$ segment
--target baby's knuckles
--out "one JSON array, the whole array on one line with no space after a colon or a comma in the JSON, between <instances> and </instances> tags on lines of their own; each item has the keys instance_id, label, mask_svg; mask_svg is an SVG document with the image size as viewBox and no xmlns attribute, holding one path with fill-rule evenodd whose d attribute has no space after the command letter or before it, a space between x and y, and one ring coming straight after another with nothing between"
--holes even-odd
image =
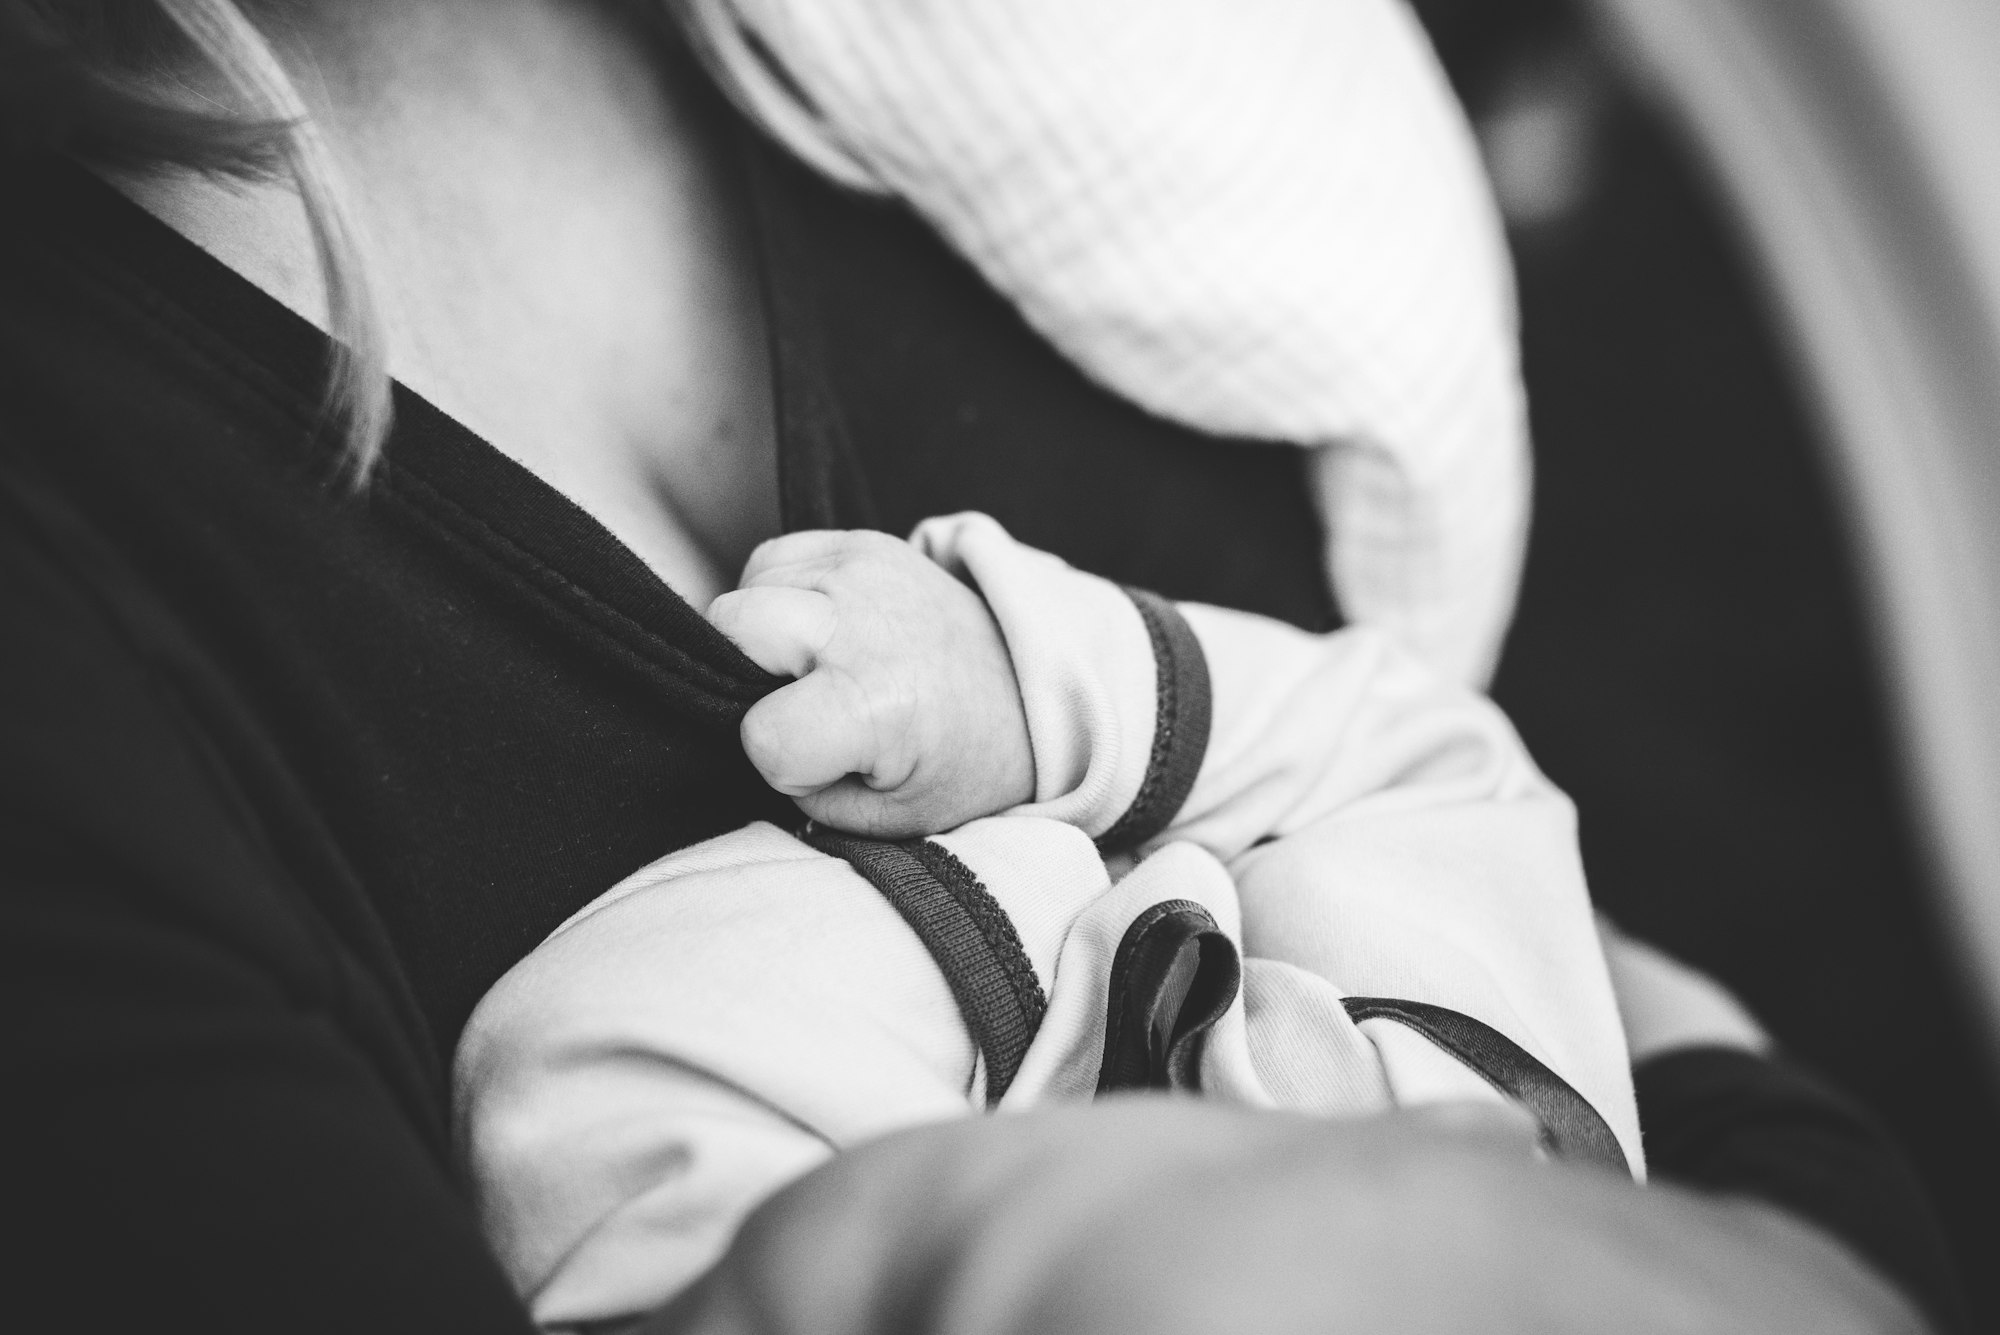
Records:
<instances>
[{"instance_id":1,"label":"baby's knuckles","mask_svg":"<svg viewBox=\"0 0 2000 1335\"><path fill-rule=\"evenodd\" d=\"M744 583L815 588L831 601L836 623L815 665L824 685L839 684L825 703L871 740L874 753L853 781L838 783L814 795L788 764L790 745L771 728L746 727L745 743L768 782L797 797L808 815L850 828L873 826L930 834L1031 798L1034 769L1019 692L1001 633L980 595L903 541L873 532L792 534L760 546L745 569Z\"/></svg>"},{"instance_id":2,"label":"baby's knuckles","mask_svg":"<svg viewBox=\"0 0 2000 1335\"><path fill-rule=\"evenodd\" d=\"M881 792L900 790L916 778L925 756L923 742L924 693L922 672L912 664L892 657L871 662L868 670L855 676L855 685L860 701L859 709L875 741L876 761L865 777L869 787Z\"/></svg>"}]
</instances>

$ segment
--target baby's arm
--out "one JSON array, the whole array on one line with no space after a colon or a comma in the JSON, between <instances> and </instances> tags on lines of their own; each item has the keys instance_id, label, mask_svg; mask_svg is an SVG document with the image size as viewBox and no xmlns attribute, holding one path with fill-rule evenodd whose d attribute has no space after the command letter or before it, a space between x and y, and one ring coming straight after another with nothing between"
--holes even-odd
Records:
<instances>
[{"instance_id":1,"label":"baby's arm","mask_svg":"<svg viewBox=\"0 0 2000 1335\"><path fill-rule=\"evenodd\" d=\"M1014 541L993 519L971 513L926 521L907 544L876 532L801 532L766 543L752 556L739 589L715 600L709 618L766 670L798 678L752 707L741 728L746 752L768 781L819 822L878 837L927 834L1007 809L1057 819L1083 830L1109 851L1141 850L1171 839L1193 841L1224 860L1331 816L1485 803L1560 803L1501 714L1479 695L1444 683L1378 632L1360 627L1314 636L1268 618L1164 599L1122 588Z\"/></svg>"},{"instance_id":2,"label":"baby's arm","mask_svg":"<svg viewBox=\"0 0 2000 1335\"><path fill-rule=\"evenodd\" d=\"M1352 995L1385 997L1450 1007L1496 1028L1567 1079L1607 1120L1636 1163L1638 1139L1629 1065L1584 883L1571 804L1539 773L1507 719L1485 698L1445 681L1372 628L1313 635L1264 617L1128 593L1015 542L991 519L971 514L928 521L915 541L943 565L964 572L988 599L1012 652L1036 754L1037 802L1018 810L1068 820L1109 846L1149 851L1172 841L1192 842L1222 860L1237 884L1247 955L1296 966ZM1394 1028L1377 1037L1386 1057L1409 1044Z\"/></svg>"},{"instance_id":3,"label":"baby's arm","mask_svg":"<svg viewBox=\"0 0 2000 1335\"><path fill-rule=\"evenodd\" d=\"M845 866L769 825L753 825L670 855L621 882L563 924L489 990L469 1020L454 1061L455 1137L486 1233L514 1285L544 1327L609 1319L653 1308L713 1262L754 1204L855 1137L962 1112L972 1057L948 992L922 949L878 893Z\"/></svg>"},{"instance_id":4,"label":"baby's arm","mask_svg":"<svg viewBox=\"0 0 2000 1335\"><path fill-rule=\"evenodd\" d=\"M1005 1095L1040 1019L1071 920L1109 888L1108 874L1087 837L1054 821L988 820L900 849L904 866L867 871L761 822L674 853L630 876L570 918L490 989L468 1021L454 1061L454 1141L468 1171L483 1227L509 1277L543 1326L580 1325L630 1316L661 1304L720 1257L743 1218L769 1194L847 1146L906 1126L967 1115ZM969 929L989 942L990 958L951 968ZM976 900L995 909L975 922ZM937 868L963 875L948 885Z\"/></svg>"},{"instance_id":5,"label":"baby's arm","mask_svg":"<svg viewBox=\"0 0 2000 1335\"><path fill-rule=\"evenodd\" d=\"M1627 1058L1584 884L1571 804L1542 777L1502 714L1477 694L1446 682L1368 627L1314 636L1273 620L1124 590L1014 541L989 517L965 514L926 521L907 547L876 535L801 534L767 545L752 569L764 582L719 602L714 616L768 667L806 674L759 705L797 732L852 740L812 782L853 770L910 785L915 797L844 781L897 819L951 809L936 794L967 802L962 817L1007 794L976 782L989 771L983 744L954 720L1000 717L1018 692L1031 758L1032 800L1010 810L1066 822L1114 852L1188 841L1225 862L1242 898L1246 952L1327 979L1344 993L1447 1006L1496 1028L1575 1086L1636 1154L1637 1131ZM1389 1027L1377 1040L1387 1055L1410 1047L1410 1035ZM1408 1067L1405 1085L1428 1085L1427 1057ZM979 590L923 570L918 552ZM939 625L968 625L985 635L933 633ZM1012 678L982 659L1003 653ZM826 649L785 658L799 644ZM891 765L874 751L894 742ZM893 683L872 691L849 682Z\"/></svg>"},{"instance_id":6,"label":"baby's arm","mask_svg":"<svg viewBox=\"0 0 2000 1335\"><path fill-rule=\"evenodd\" d=\"M1332 817L1482 804L1563 802L1533 765L1506 718L1482 696L1446 682L1371 627L1313 635L1267 617L1197 604L1178 604L1092 576L1016 541L986 515L964 514L928 520L912 535L911 546L983 597L1009 660L1032 752L1033 798L1016 810L1073 823L1111 852L1148 849L1173 839L1194 842L1228 863L1254 846ZM916 607L867 610L881 625L920 621L927 613ZM878 636L868 652L893 657L894 642Z\"/></svg>"}]
</instances>

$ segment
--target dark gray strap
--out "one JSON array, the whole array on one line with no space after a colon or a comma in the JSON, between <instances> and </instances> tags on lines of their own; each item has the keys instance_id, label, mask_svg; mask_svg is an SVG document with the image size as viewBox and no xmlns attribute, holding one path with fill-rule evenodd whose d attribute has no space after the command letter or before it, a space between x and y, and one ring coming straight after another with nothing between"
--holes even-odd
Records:
<instances>
[{"instance_id":1,"label":"dark gray strap","mask_svg":"<svg viewBox=\"0 0 2000 1335\"><path fill-rule=\"evenodd\" d=\"M1371 1019L1390 1019L1417 1031L1470 1067L1502 1094L1526 1107L1538 1120L1543 1145L1557 1158L1601 1165L1629 1173L1626 1157L1612 1131L1597 1110L1561 1077L1505 1035L1476 1019L1445 1007L1391 998L1349 997L1342 1002L1356 1024Z\"/></svg>"},{"instance_id":2,"label":"dark gray strap","mask_svg":"<svg viewBox=\"0 0 2000 1335\"><path fill-rule=\"evenodd\" d=\"M845 860L882 893L918 937L946 979L970 1035L985 1061L987 1103L996 1104L1010 1085L1046 1011L1048 1002L1009 917L969 868L945 847L924 839L895 842L880 841L809 827L802 837L816 849Z\"/></svg>"},{"instance_id":3,"label":"dark gray strap","mask_svg":"<svg viewBox=\"0 0 2000 1335\"><path fill-rule=\"evenodd\" d=\"M1156 663L1156 726L1146 774L1131 806L1097 842L1106 852L1135 848L1165 829L1176 817L1191 791L1207 750L1211 725L1211 685L1205 657L1197 638L1178 609L1168 600L1142 589L1126 588L1148 631Z\"/></svg>"},{"instance_id":4,"label":"dark gray strap","mask_svg":"<svg viewBox=\"0 0 2000 1335\"><path fill-rule=\"evenodd\" d=\"M1110 974L1104 1051L1097 1093L1131 1089L1200 1090L1199 1061L1206 1034L1226 1012L1239 991L1242 970L1236 948L1204 907L1191 901L1173 900L1153 905L1130 923L1114 956Z\"/></svg>"}]
</instances>

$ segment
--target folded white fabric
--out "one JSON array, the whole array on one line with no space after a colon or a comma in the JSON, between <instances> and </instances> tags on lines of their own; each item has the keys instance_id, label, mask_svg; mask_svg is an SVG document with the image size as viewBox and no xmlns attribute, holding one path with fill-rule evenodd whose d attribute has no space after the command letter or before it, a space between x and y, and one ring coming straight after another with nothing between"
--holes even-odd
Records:
<instances>
[{"instance_id":1,"label":"folded white fabric","mask_svg":"<svg viewBox=\"0 0 2000 1335\"><path fill-rule=\"evenodd\" d=\"M882 893L848 863L761 823L663 859L588 906L500 981L472 1016L454 1064L457 1135L489 1239L540 1325L557 1329L638 1314L670 1299L717 1260L750 1209L836 1151L901 1127L974 1114L987 1104L981 1060L942 972ZM1508 1005L1478 949L1453 951L1413 977L1400 954L1409 940L1390 936L1381 952L1341 941L1340 979L1285 960L1244 958L1240 988L1199 1049L1199 1087L1208 1097L1343 1117L1453 1100L1500 1100L1501 1093L1458 1055L1393 1020L1350 1018L1346 997L1381 994L1491 1006L1484 1019L1565 1074L1565 1035L1539 1033ZM1196 905L1241 949L1247 907L1223 865L1195 844L1169 843L1114 885L1092 842L1073 827L1036 817L1002 815L933 840L972 872L1009 918L1048 1002L1037 1032L998 1106L1003 1111L1091 1099L1099 1088L1120 948L1137 919L1158 905ZM1299 867L1264 865L1254 877L1262 906L1311 902L1325 886L1316 878L1285 882ZM1345 914L1344 931L1368 932L1366 908ZM1621 1146L1638 1168L1636 1131L1629 1127Z\"/></svg>"},{"instance_id":2,"label":"folded white fabric","mask_svg":"<svg viewBox=\"0 0 2000 1335\"><path fill-rule=\"evenodd\" d=\"M798 156L841 184L905 199L1087 374L1152 411L1211 432L1317 447L1313 472L1329 536L1328 570L1349 620L1387 627L1447 676L1476 684L1490 673L1515 596L1528 508L1527 440L1510 269L1472 136L1417 23L1400 0L669 0L682 24L741 107Z\"/></svg>"},{"instance_id":3,"label":"folded white fabric","mask_svg":"<svg viewBox=\"0 0 2000 1335\"><path fill-rule=\"evenodd\" d=\"M1196 1049L1201 1090L1242 1103L1348 1116L1449 1099L1501 1097L1490 1072L1435 1033L1348 1003L1387 997L1468 1017L1583 1097L1635 1174L1643 1171L1627 1055L1581 875L1569 803L1538 774L1499 712L1364 627L1318 636L1210 607L1157 605L1015 543L993 520L968 514L928 523L915 541L988 597L1017 665L1041 782L1032 805L934 837L904 870L946 867L967 922L1013 953L1015 996L1034 1010L1032 1038L1007 1070L990 1069L959 978L892 881L763 824L670 855L588 905L497 984L469 1021L455 1064L458 1136L495 1249L543 1325L570 1325L640 1312L665 1300L709 1265L756 1202L844 1145L923 1121L1093 1097L1105 1072L1123 947L1155 909L1192 906L1242 960L1241 984ZM1124 828L1145 857L1115 879L1093 837Z\"/></svg>"}]
</instances>

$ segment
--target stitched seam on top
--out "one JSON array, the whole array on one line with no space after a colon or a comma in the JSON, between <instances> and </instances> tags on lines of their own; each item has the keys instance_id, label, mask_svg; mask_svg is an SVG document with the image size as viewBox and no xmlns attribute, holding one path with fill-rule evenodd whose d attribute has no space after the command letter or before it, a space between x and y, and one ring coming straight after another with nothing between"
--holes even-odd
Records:
<instances>
[{"instance_id":1,"label":"stitched seam on top","mask_svg":"<svg viewBox=\"0 0 2000 1335\"><path fill-rule=\"evenodd\" d=\"M731 678L690 655L581 584L443 492L419 472L404 465L384 469L392 498L432 516L495 555L513 558L512 562L541 582L557 586L600 614L611 626L577 616L575 609L557 607L581 621L592 631L653 664L734 699L762 696L761 686ZM630 632L630 639L618 633L614 626ZM395 494L415 490L419 495Z\"/></svg>"},{"instance_id":2,"label":"stitched seam on top","mask_svg":"<svg viewBox=\"0 0 2000 1335\"><path fill-rule=\"evenodd\" d=\"M757 698L763 692L697 660L662 636L656 634L451 498L409 463L384 457L374 477L375 494L400 501L420 515L440 521L492 555L505 553L516 567L566 591L634 636L629 640L537 589L546 605L645 662L733 700ZM157 336L182 343L182 350L237 390L312 436L321 427L317 413L306 413L289 386L252 357L247 356L180 303L123 269L108 272L83 262L58 246L54 254L78 277L124 307Z\"/></svg>"}]
</instances>

